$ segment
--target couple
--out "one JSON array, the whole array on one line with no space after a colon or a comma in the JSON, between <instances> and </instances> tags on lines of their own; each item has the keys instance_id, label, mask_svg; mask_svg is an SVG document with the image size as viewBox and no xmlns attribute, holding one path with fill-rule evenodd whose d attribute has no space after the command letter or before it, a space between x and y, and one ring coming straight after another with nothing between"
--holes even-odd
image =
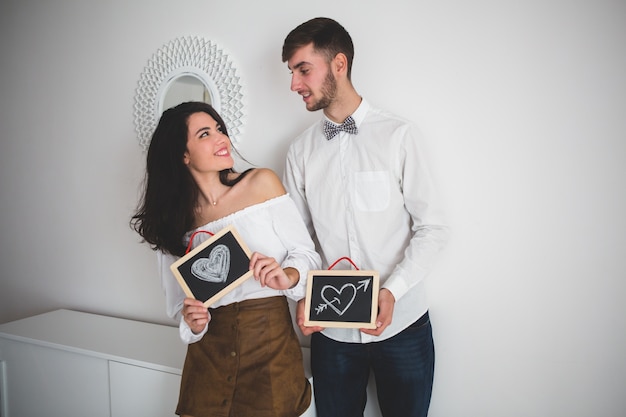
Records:
<instances>
[{"instance_id":1,"label":"couple","mask_svg":"<svg viewBox=\"0 0 626 417\"><path fill-rule=\"evenodd\" d=\"M183 371L177 414L185 416L290 417L300 416L311 403L311 388L304 375L300 346L285 297L298 301L295 320L304 335L311 335L312 366L317 414L321 417L363 416L369 372L372 368L377 382L379 403L384 417L427 416L434 371L434 349L423 284L435 256L447 241L447 231L420 148L420 135L412 123L369 106L351 84L351 69L354 52L350 35L338 22L327 18L316 18L297 26L285 39L282 58L292 72L291 90L301 95L308 111L323 110L323 118L296 138L289 148L283 182L269 169L253 169L240 173L234 172L229 137L222 119L209 104L187 102L163 112L148 149L144 197L132 221L134 229L157 251L169 315L180 319L180 336L189 345ZM376 330L328 329L304 327L304 295L307 270L319 268L347 255L361 268L378 270L381 280ZM207 310L200 301L186 298L168 267L184 253L193 232L202 230L214 233L233 224L253 253L249 264L254 277L230 292Z\"/></svg>"}]
</instances>

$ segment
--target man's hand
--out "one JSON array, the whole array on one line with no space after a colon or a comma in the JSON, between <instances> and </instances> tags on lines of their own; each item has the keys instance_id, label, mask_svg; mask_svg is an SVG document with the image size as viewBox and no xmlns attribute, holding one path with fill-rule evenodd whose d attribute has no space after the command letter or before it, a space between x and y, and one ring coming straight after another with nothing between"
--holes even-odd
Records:
<instances>
[{"instance_id":1,"label":"man's hand","mask_svg":"<svg viewBox=\"0 0 626 417\"><path fill-rule=\"evenodd\" d=\"M322 331L325 327L315 326L304 326L305 314L305 299L303 298L297 302L296 309L296 322L304 336L308 336L313 333Z\"/></svg>"},{"instance_id":2,"label":"man's hand","mask_svg":"<svg viewBox=\"0 0 626 417\"><path fill-rule=\"evenodd\" d=\"M379 293L378 300L378 313L376 321L376 329L359 329L364 333L374 336L378 336L382 334L385 329L391 324L395 302L395 298L391 292L387 288L382 288Z\"/></svg>"}]
</instances>

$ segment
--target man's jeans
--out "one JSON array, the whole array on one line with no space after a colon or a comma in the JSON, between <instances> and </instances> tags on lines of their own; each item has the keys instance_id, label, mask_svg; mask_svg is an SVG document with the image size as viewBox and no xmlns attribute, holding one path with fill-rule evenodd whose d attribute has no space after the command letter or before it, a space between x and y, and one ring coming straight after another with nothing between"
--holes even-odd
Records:
<instances>
[{"instance_id":1,"label":"man's jeans","mask_svg":"<svg viewBox=\"0 0 626 417\"><path fill-rule=\"evenodd\" d=\"M374 372L379 403L383 417L427 417L432 390L435 356L431 325L427 313L400 333L386 340L364 344L336 342L320 333L313 334L311 340L311 361L315 401L318 415L322 417L362 417L366 402L366 389L371 368Z\"/></svg>"}]
</instances>

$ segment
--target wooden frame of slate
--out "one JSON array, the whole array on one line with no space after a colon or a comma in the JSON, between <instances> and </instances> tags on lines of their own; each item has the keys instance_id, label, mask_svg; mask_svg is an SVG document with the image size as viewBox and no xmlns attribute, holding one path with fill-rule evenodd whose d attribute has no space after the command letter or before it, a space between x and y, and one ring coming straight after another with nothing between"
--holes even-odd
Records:
<instances>
[{"instance_id":1,"label":"wooden frame of slate","mask_svg":"<svg viewBox=\"0 0 626 417\"><path fill-rule=\"evenodd\" d=\"M376 328L375 322L378 310L379 276L377 271L349 270L313 270L308 273L307 289L305 299L305 326L313 326L347 328L365 328L372 329Z\"/></svg>"},{"instance_id":2,"label":"wooden frame of slate","mask_svg":"<svg viewBox=\"0 0 626 417\"><path fill-rule=\"evenodd\" d=\"M170 268L178 282L187 296L203 301L204 306L208 307L249 278L254 273L249 268L251 253L233 226L228 226L202 243L172 264Z\"/></svg>"}]
</instances>

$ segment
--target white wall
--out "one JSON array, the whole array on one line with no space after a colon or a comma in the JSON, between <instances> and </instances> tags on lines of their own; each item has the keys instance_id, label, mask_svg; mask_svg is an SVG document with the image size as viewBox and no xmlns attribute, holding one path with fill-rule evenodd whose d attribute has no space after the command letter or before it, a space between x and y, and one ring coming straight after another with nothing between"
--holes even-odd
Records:
<instances>
[{"instance_id":1,"label":"white wall","mask_svg":"<svg viewBox=\"0 0 626 417\"><path fill-rule=\"evenodd\" d=\"M353 78L359 92L374 104L415 120L424 130L434 172L449 213L454 236L428 282L437 348L437 369L431 416L619 416L626 410L626 262L625 192L626 188L626 1L488 1L358 0L302 2L265 1L89 2L78 0L37 1L8 0L0 8L0 323L61 307L168 324L152 253L127 226L136 202L145 157L136 141L133 123L134 94L140 74L154 52L175 37L195 35L212 39L233 58L244 84L247 118L240 149L249 159L280 172L288 141L320 115L307 113L298 97L289 90L289 73L279 57L283 38L296 24L319 15L334 17L349 29L357 47Z\"/></svg>"}]
</instances>

